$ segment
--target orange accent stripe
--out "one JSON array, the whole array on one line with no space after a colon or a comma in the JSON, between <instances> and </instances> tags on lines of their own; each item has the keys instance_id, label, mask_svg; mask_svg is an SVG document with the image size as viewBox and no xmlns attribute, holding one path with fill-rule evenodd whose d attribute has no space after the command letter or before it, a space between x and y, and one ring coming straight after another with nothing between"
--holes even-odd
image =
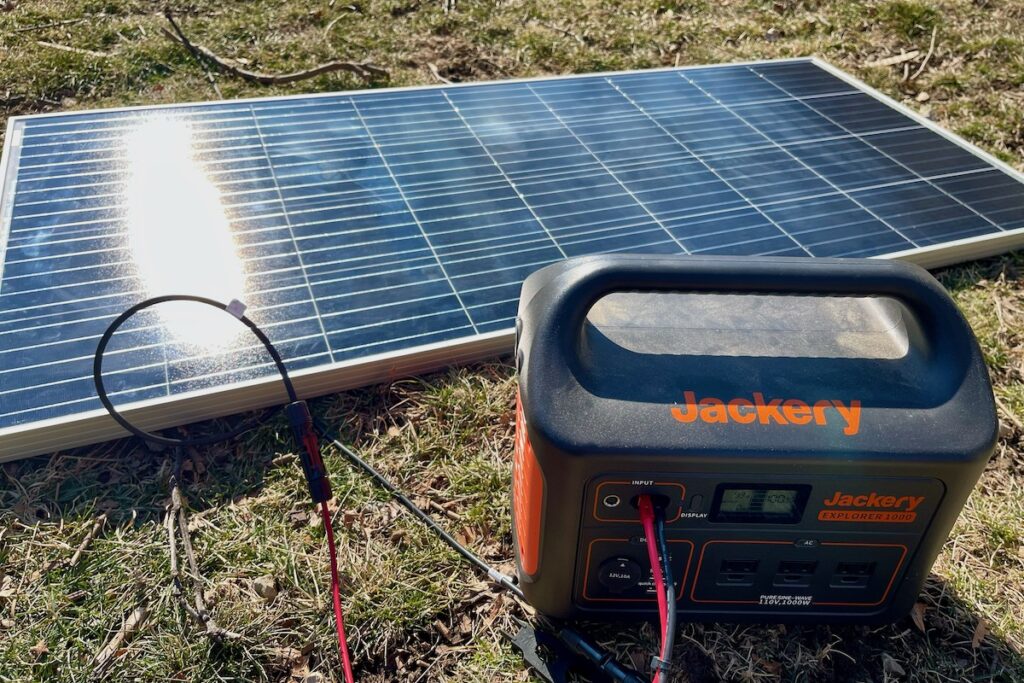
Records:
<instances>
[{"instance_id":1,"label":"orange accent stripe","mask_svg":"<svg viewBox=\"0 0 1024 683\"><path fill-rule=\"evenodd\" d=\"M513 468L513 510L519 554L519 565L526 574L532 575L536 573L539 566L539 551L544 493L543 475L529 440L520 396L517 391L516 412L516 426Z\"/></svg>"}]
</instances>

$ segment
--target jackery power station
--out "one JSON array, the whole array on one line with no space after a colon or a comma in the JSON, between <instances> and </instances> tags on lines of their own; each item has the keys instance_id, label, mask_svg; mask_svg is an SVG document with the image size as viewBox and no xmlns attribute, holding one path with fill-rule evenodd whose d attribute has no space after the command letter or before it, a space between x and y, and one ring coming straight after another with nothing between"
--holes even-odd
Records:
<instances>
[{"instance_id":1,"label":"jackery power station","mask_svg":"<svg viewBox=\"0 0 1024 683\"><path fill-rule=\"evenodd\" d=\"M514 538L521 589L536 609L554 617L650 616L657 604L637 502L644 495L661 507L680 620L882 622L905 616L996 443L998 426L988 373L973 333L945 290L922 268L891 260L595 256L568 260L537 271L524 284L517 323L519 389L513 483Z\"/></svg>"}]
</instances>

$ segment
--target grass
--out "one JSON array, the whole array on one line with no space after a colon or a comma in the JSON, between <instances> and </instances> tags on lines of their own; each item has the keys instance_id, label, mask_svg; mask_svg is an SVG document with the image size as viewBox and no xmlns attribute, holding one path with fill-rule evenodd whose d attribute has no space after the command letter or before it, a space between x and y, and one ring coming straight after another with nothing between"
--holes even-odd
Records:
<instances>
[{"instance_id":1,"label":"grass","mask_svg":"<svg viewBox=\"0 0 1024 683\"><path fill-rule=\"evenodd\" d=\"M0 474L0 681L88 680L92 657L137 604L148 604L152 616L107 670L107 680L338 680L327 594L323 531L304 503L303 485L282 422L253 432L237 445L204 449L186 463L193 536L215 618L244 637L220 646L200 636L170 596L163 519L168 471L166 457L129 440L4 465ZM1024 151L1024 3L1007 0L938 3L821 1L515 0L496 2L427 0L194 1L171 3L192 39L250 68L269 72L298 70L333 58L373 60L392 75L369 86L435 83L431 65L444 79L468 80L816 54L828 59L1020 168ZM881 628L684 625L677 653L690 681L886 681L1021 680L1024 676L1024 549L1022 432L1008 416L998 450L934 568L921 599L920 618ZM521 661L500 637L521 609L494 593L443 546L331 452L351 640L361 681L521 681L527 677ZM314 409L330 418L363 453L437 514L451 530L491 561L510 570L508 490L514 375L504 362L495 362L320 399ZM161 3L138 0L0 0L0 115L216 98L204 70L162 33ZM1000 399L1019 421L1024 417L1024 257L1019 255L964 265L941 275L980 337ZM340 73L289 86L263 88L218 73L217 86L227 98L348 89L368 85ZM640 667L653 652L654 633L646 626L598 630ZM110 519L77 566L63 567L102 511ZM905 66L871 66L872 60L915 49L922 55ZM254 582L269 575L280 591L269 603L255 593ZM911 80L934 34L936 47L919 77Z\"/></svg>"}]
</instances>

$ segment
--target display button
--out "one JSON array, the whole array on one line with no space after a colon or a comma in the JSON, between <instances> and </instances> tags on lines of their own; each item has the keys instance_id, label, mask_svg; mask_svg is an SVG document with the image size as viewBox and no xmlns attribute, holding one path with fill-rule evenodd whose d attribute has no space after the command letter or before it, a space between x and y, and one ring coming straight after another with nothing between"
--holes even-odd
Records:
<instances>
[{"instance_id":1,"label":"display button","mask_svg":"<svg viewBox=\"0 0 1024 683\"><path fill-rule=\"evenodd\" d=\"M601 564L598 570L598 579L603 586L613 593L620 593L636 586L642 578L642 570L639 564L631 559L619 557L608 560Z\"/></svg>"},{"instance_id":2,"label":"display button","mask_svg":"<svg viewBox=\"0 0 1024 683\"><path fill-rule=\"evenodd\" d=\"M700 510L702 508L703 500L703 495L697 494L691 497L690 502L689 509L692 511Z\"/></svg>"}]
</instances>

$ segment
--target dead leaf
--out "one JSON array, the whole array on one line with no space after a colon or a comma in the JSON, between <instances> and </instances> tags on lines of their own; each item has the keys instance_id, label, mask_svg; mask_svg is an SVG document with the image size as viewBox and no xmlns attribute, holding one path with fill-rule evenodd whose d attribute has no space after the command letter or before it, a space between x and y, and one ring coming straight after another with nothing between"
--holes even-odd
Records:
<instances>
[{"instance_id":1,"label":"dead leaf","mask_svg":"<svg viewBox=\"0 0 1024 683\"><path fill-rule=\"evenodd\" d=\"M298 665L304 660L308 660L309 655L313 649L313 643L307 643L300 648L290 647L273 647L269 648L270 659L280 666L285 667L290 669Z\"/></svg>"},{"instance_id":2,"label":"dead leaf","mask_svg":"<svg viewBox=\"0 0 1024 683\"><path fill-rule=\"evenodd\" d=\"M893 676L905 676L906 672L900 663L894 658L887 653L883 653L882 656L883 670L885 674Z\"/></svg>"},{"instance_id":3,"label":"dead leaf","mask_svg":"<svg viewBox=\"0 0 1024 683\"><path fill-rule=\"evenodd\" d=\"M989 631L986 623L983 618L979 618L974 631L971 643L972 649L978 649Z\"/></svg>"},{"instance_id":4,"label":"dead leaf","mask_svg":"<svg viewBox=\"0 0 1024 683\"><path fill-rule=\"evenodd\" d=\"M44 640L39 640L35 646L31 647L29 651L35 659L39 659L45 655L49 653L48 646Z\"/></svg>"},{"instance_id":5,"label":"dead leaf","mask_svg":"<svg viewBox=\"0 0 1024 683\"><path fill-rule=\"evenodd\" d=\"M926 629L924 621L924 616L927 606L921 602L917 602L913 607L910 615L914 624L922 633L926 633Z\"/></svg>"},{"instance_id":6,"label":"dead leaf","mask_svg":"<svg viewBox=\"0 0 1024 683\"><path fill-rule=\"evenodd\" d=\"M293 527L298 528L307 525L309 522L309 513L305 510L294 510L288 513L288 518Z\"/></svg>"},{"instance_id":7,"label":"dead leaf","mask_svg":"<svg viewBox=\"0 0 1024 683\"><path fill-rule=\"evenodd\" d=\"M268 604L272 602L277 596L279 592L277 579L271 575L265 575L257 578L253 582L253 590Z\"/></svg>"}]
</instances>

